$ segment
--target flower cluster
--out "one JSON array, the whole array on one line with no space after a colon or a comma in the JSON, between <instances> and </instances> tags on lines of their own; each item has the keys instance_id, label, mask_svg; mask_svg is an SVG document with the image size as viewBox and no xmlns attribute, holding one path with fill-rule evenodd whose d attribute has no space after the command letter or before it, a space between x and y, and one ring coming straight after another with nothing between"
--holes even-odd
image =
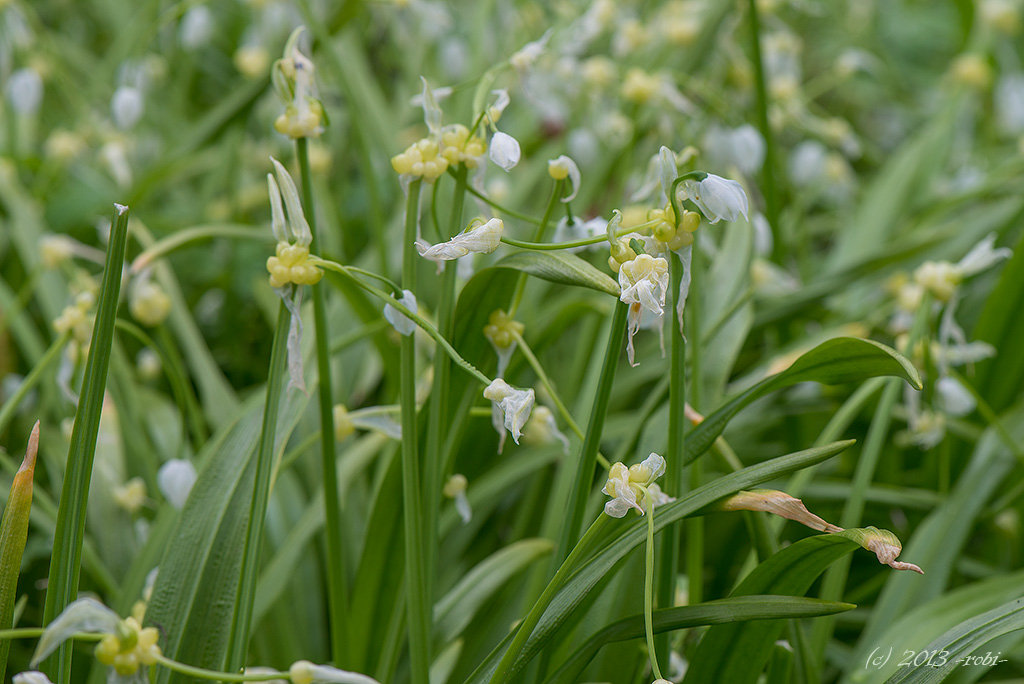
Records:
<instances>
[{"instance_id":1,"label":"flower cluster","mask_svg":"<svg viewBox=\"0 0 1024 684\"><path fill-rule=\"evenodd\" d=\"M503 449L505 438L505 430L512 434L513 440L518 444L524 427L532 411L535 401L535 393L533 389L523 390L514 388L499 377L484 389L483 396L492 402L492 422L499 435L499 454Z\"/></svg>"},{"instance_id":2,"label":"flower cluster","mask_svg":"<svg viewBox=\"0 0 1024 684\"><path fill-rule=\"evenodd\" d=\"M272 230L278 241L275 255L268 258L267 263L270 285L275 288L283 288L289 285L314 285L322 278L322 272L310 262L309 247L312 241L312 234L303 212L297 189L290 175L280 162L272 158L276 176L268 174L267 178L272 216ZM287 207L287 221L284 213Z\"/></svg>"},{"instance_id":3,"label":"flower cluster","mask_svg":"<svg viewBox=\"0 0 1024 684\"><path fill-rule=\"evenodd\" d=\"M620 291L620 301L629 305L628 322L627 356L631 365L635 365L634 354L633 337L639 329L641 316L644 310L654 314L659 320L663 313L669 280L668 262L665 258L652 256L647 254L640 254L633 259L622 263L618 272Z\"/></svg>"},{"instance_id":4,"label":"flower cluster","mask_svg":"<svg viewBox=\"0 0 1024 684\"><path fill-rule=\"evenodd\" d=\"M524 328L523 324L514 320L503 310L498 309L491 313L487 324L483 330L483 334L492 346L498 356L498 363L497 376L502 377L517 346L517 337L522 335Z\"/></svg>"},{"instance_id":5,"label":"flower cluster","mask_svg":"<svg viewBox=\"0 0 1024 684\"><path fill-rule=\"evenodd\" d=\"M429 138L423 138L410 145L406 150L391 159L392 168L398 173L404 176L419 177L429 182L433 181L445 173L449 165L449 161L447 157L441 154L441 149L438 142Z\"/></svg>"},{"instance_id":6,"label":"flower cluster","mask_svg":"<svg viewBox=\"0 0 1024 684\"><path fill-rule=\"evenodd\" d=\"M648 503L652 506L664 504L674 500L661 491L659 486L653 482L665 473L666 466L664 458L652 452L643 462L628 467L620 462L613 463L609 471L609 477L601 492L613 498L605 504L604 512L611 517L623 518L630 509L634 509L642 516L645 512L645 507Z\"/></svg>"},{"instance_id":7,"label":"flower cluster","mask_svg":"<svg viewBox=\"0 0 1024 684\"><path fill-rule=\"evenodd\" d=\"M285 110L275 121L274 126L277 131L292 138L318 137L323 131L324 113L322 105L316 97L313 62L298 50L298 40L302 30L301 26L290 37L285 47L283 57L275 63L272 73L272 78L275 89L285 104Z\"/></svg>"}]
</instances>

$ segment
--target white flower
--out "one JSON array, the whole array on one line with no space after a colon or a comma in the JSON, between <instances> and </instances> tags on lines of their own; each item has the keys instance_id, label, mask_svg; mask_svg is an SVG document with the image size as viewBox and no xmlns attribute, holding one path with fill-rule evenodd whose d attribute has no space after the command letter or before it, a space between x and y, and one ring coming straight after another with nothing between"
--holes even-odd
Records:
<instances>
[{"instance_id":1,"label":"white flower","mask_svg":"<svg viewBox=\"0 0 1024 684\"><path fill-rule=\"evenodd\" d=\"M749 175L759 170L764 160L765 150L765 144L759 132L748 124L735 129L728 129L714 125L705 136L705 146L709 154L713 159L722 164L737 167L742 172Z\"/></svg>"},{"instance_id":2,"label":"white flower","mask_svg":"<svg viewBox=\"0 0 1024 684\"><path fill-rule=\"evenodd\" d=\"M662 146L659 150L657 166L659 170L659 177L663 192L666 199L670 197L671 189L673 183L678 176L677 162L675 153L668 147Z\"/></svg>"},{"instance_id":3,"label":"white flower","mask_svg":"<svg viewBox=\"0 0 1024 684\"><path fill-rule=\"evenodd\" d=\"M827 163L828 151L822 144L816 141L803 141L793 149L789 161L789 175L794 184L799 187L805 187L819 184L825 176Z\"/></svg>"},{"instance_id":4,"label":"white flower","mask_svg":"<svg viewBox=\"0 0 1024 684\"><path fill-rule=\"evenodd\" d=\"M289 669L289 674L292 684L380 684L378 681L366 675L338 669L330 666L316 665L308 661L303 660L293 663Z\"/></svg>"},{"instance_id":5,"label":"white flower","mask_svg":"<svg viewBox=\"0 0 1024 684\"><path fill-rule=\"evenodd\" d=\"M521 72L533 65L543 52L552 34L552 29L548 29L540 39L529 43L512 55L509 61L516 70Z\"/></svg>"},{"instance_id":6,"label":"white flower","mask_svg":"<svg viewBox=\"0 0 1024 684\"><path fill-rule=\"evenodd\" d=\"M510 97L507 89L497 89L490 92L497 97L495 102L487 108L487 117L492 125L496 124L499 120L504 111L510 103Z\"/></svg>"},{"instance_id":7,"label":"white flower","mask_svg":"<svg viewBox=\"0 0 1024 684\"><path fill-rule=\"evenodd\" d=\"M568 203L577 196L578 191L581 181L581 176L580 171L576 163L569 157L565 155L560 156L548 162L548 171L550 176L556 180L565 180L568 176L571 186L571 194L562 198L562 203Z\"/></svg>"},{"instance_id":8,"label":"white flower","mask_svg":"<svg viewBox=\"0 0 1024 684\"><path fill-rule=\"evenodd\" d=\"M497 130L492 137L489 146L488 155L492 162L507 172L518 164L521 155L520 146L517 140L510 135Z\"/></svg>"},{"instance_id":9,"label":"white flower","mask_svg":"<svg viewBox=\"0 0 1024 684\"><path fill-rule=\"evenodd\" d=\"M937 405L947 414L958 417L967 415L974 411L976 404L974 397L960 381L950 376L944 376L935 383Z\"/></svg>"},{"instance_id":10,"label":"white flower","mask_svg":"<svg viewBox=\"0 0 1024 684\"><path fill-rule=\"evenodd\" d=\"M630 364L635 366L634 357L633 337L639 329L642 310L646 309L657 317L662 316L669 282L668 262L663 257L653 257L648 254L642 254L622 264L619 269L618 277L620 288L620 300L629 305L627 353Z\"/></svg>"},{"instance_id":11,"label":"white flower","mask_svg":"<svg viewBox=\"0 0 1024 684\"><path fill-rule=\"evenodd\" d=\"M518 444L523 428L529 417L535 402L535 393L533 389L523 390L514 388L502 379L498 377L483 391L483 396L492 402L492 423L500 435L499 444L499 454L503 449L505 434L502 427L512 434L513 440Z\"/></svg>"},{"instance_id":12,"label":"white flower","mask_svg":"<svg viewBox=\"0 0 1024 684\"><path fill-rule=\"evenodd\" d=\"M457 259L473 253L490 253L496 250L499 245L503 230L503 221L497 218L493 218L481 225L473 226L446 242L427 246L418 242L416 247L422 257L436 261L445 261Z\"/></svg>"},{"instance_id":13,"label":"white flower","mask_svg":"<svg viewBox=\"0 0 1024 684\"><path fill-rule=\"evenodd\" d=\"M547 406L537 405L532 412L523 434L523 439L526 444L535 445L542 445L553 444L556 440L562 445L564 453L568 454L570 445L569 439L560 431L553 414Z\"/></svg>"},{"instance_id":14,"label":"white flower","mask_svg":"<svg viewBox=\"0 0 1024 684\"><path fill-rule=\"evenodd\" d=\"M385 319L402 335L407 336L412 335L417 326L415 322L396 309L390 303L385 305L383 313ZM418 304L414 293L408 290L403 290L403 295L398 301L412 312L418 314Z\"/></svg>"},{"instance_id":15,"label":"white flower","mask_svg":"<svg viewBox=\"0 0 1024 684\"><path fill-rule=\"evenodd\" d=\"M121 86L115 91L111 101L111 113L117 127L123 130L132 128L141 118L144 108L143 94L138 88L127 86Z\"/></svg>"},{"instance_id":16,"label":"white flower","mask_svg":"<svg viewBox=\"0 0 1024 684\"><path fill-rule=\"evenodd\" d=\"M42 672L34 671L29 671L14 675L13 680L13 684L52 684L51 680Z\"/></svg>"},{"instance_id":17,"label":"white flower","mask_svg":"<svg viewBox=\"0 0 1024 684\"><path fill-rule=\"evenodd\" d=\"M171 459L160 468L157 475L157 483L166 500L176 509L182 509L197 479L197 473L192 463L186 460L178 459Z\"/></svg>"},{"instance_id":18,"label":"white flower","mask_svg":"<svg viewBox=\"0 0 1024 684\"><path fill-rule=\"evenodd\" d=\"M748 202L746 194L739 182L723 178L713 174L707 174L705 178L699 181L688 179L682 182L682 192L695 203L712 225L722 219L733 221L741 214L746 218L748 214Z\"/></svg>"},{"instance_id":19,"label":"white flower","mask_svg":"<svg viewBox=\"0 0 1024 684\"><path fill-rule=\"evenodd\" d=\"M39 109L43 95L43 82L38 72L30 67L17 70L11 74L7 82L6 91L7 98L16 112L22 115L32 115Z\"/></svg>"},{"instance_id":20,"label":"white flower","mask_svg":"<svg viewBox=\"0 0 1024 684\"><path fill-rule=\"evenodd\" d=\"M1008 248L994 248L997 235L992 233L978 243L956 264L962 277L969 277L987 269L999 262L1012 256L1012 250Z\"/></svg>"},{"instance_id":21,"label":"white flower","mask_svg":"<svg viewBox=\"0 0 1024 684\"><path fill-rule=\"evenodd\" d=\"M179 30L179 39L183 47L187 50L194 50L208 43L213 34L215 23L213 12L205 5L197 5L188 10L182 18Z\"/></svg>"},{"instance_id":22,"label":"white flower","mask_svg":"<svg viewBox=\"0 0 1024 684\"><path fill-rule=\"evenodd\" d=\"M605 504L604 512L611 517L622 518L631 507L643 516L645 499L648 495L652 505L658 505L673 500L662 492L658 486L652 483L665 472L666 465L664 458L652 452L643 462L627 468L623 463L617 462L610 467L608 479L601 492L613 498Z\"/></svg>"},{"instance_id":23,"label":"white flower","mask_svg":"<svg viewBox=\"0 0 1024 684\"><path fill-rule=\"evenodd\" d=\"M457 512L465 525L471 520L472 511L466 493L468 483L466 477L461 474L454 474L447 482L444 486L443 493L446 497L453 499Z\"/></svg>"}]
</instances>

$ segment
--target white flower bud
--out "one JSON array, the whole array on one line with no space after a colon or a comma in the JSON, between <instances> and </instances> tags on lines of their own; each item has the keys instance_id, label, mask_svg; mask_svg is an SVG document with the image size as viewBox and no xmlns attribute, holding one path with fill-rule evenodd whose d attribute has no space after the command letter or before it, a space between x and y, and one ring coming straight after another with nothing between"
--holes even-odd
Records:
<instances>
[{"instance_id":1,"label":"white flower bud","mask_svg":"<svg viewBox=\"0 0 1024 684\"><path fill-rule=\"evenodd\" d=\"M517 165L521 155L520 146L517 140L511 136L498 130L492 137L489 146L488 154L491 161L504 170L508 171Z\"/></svg>"},{"instance_id":2,"label":"white flower bud","mask_svg":"<svg viewBox=\"0 0 1024 684\"><path fill-rule=\"evenodd\" d=\"M172 459L165 463L157 473L157 484L167 501L176 509L182 509L186 502L191 490L197 479L197 473L191 462L179 459Z\"/></svg>"},{"instance_id":3,"label":"white flower bud","mask_svg":"<svg viewBox=\"0 0 1024 684\"><path fill-rule=\"evenodd\" d=\"M483 396L493 402L492 421L500 436L499 447L499 454L502 450L505 436L502 426L512 434L514 441L518 444L523 428L529 417L535 401L534 389L522 390L514 388L502 379L498 378L491 383L483 392Z\"/></svg>"},{"instance_id":4,"label":"white flower bud","mask_svg":"<svg viewBox=\"0 0 1024 684\"><path fill-rule=\"evenodd\" d=\"M390 304L386 304L384 308L383 314L385 318L401 335L408 336L413 334L417 326L415 322L396 309ZM403 295L398 301L412 312L418 314L418 304L414 293L408 290L403 290Z\"/></svg>"},{"instance_id":5,"label":"white flower bud","mask_svg":"<svg viewBox=\"0 0 1024 684\"><path fill-rule=\"evenodd\" d=\"M723 178L713 174L709 174L701 181L687 180L682 182L682 190L688 198L694 202L712 225L720 220L734 221L741 214L746 218L748 214L748 201L745 193L739 182Z\"/></svg>"},{"instance_id":6,"label":"white flower bud","mask_svg":"<svg viewBox=\"0 0 1024 684\"><path fill-rule=\"evenodd\" d=\"M548 171L550 176L556 180L560 180L569 179L571 187L571 193L560 200L564 203L569 202L576 197L581 181L581 176L580 171L576 163L569 157L565 155L560 156L548 162Z\"/></svg>"},{"instance_id":7,"label":"white flower bud","mask_svg":"<svg viewBox=\"0 0 1024 684\"><path fill-rule=\"evenodd\" d=\"M7 98L14 110L21 115L30 115L38 111L43 97L43 84L42 79L38 72L31 67L27 67L13 72L7 81L6 92Z\"/></svg>"},{"instance_id":8,"label":"white flower bud","mask_svg":"<svg viewBox=\"0 0 1024 684\"><path fill-rule=\"evenodd\" d=\"M188 10L182 18L179 30L179 38L182 45L186 50L193 50L201 47L209 42L215 29L215 22L213 14L206 5L197 5Z\"/></svg>"},{"instance_id":9,"label":"white flower bud","mask_svg":"<svg viewBox=\"0 0 1024 684\"><path fill-rule=\"evenodd\" d=\"M142 92L138 88L127 86L121 86L115 91L111 101L111 112L115 125L122 130L126 130L135 126L141 118L144 110L144 101Z\"/></svg>"}]
</instances>

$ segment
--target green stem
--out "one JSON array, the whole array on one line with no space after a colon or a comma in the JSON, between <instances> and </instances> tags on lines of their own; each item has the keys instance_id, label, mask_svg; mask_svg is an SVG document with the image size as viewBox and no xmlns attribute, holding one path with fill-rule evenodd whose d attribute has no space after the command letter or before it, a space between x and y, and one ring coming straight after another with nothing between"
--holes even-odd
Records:
<instances>
[{"instance_id":1,"label":"green stem","mask_svg":"<svg viewBox=\"0 0 1024 684\"><path fill-rule=\"evenodd\" d=\"M588 246L608 241L607 235L603 235L578 240L556 243L528 242L506 237L501 238L502 243L519 248L540 251L553 251ZM653 226L655 222L653 221L618 229L614 234L620 236L635 232L640 232Z\"/></svg>"},{"instance_id":2,"label":"green stem","mask_svg":"<svg viewBox=\"0 0 1024 684\"><path fill-rule=\"evenodd\" d=\"M279 305L276 327L269 365L261 433L256 457L254 483L240 574L226 657L226 669L232 671L243 668L247 654L256 584L259 571L259 555L268 503L278 417L286 371L285 357L290 314L283 300Z\"/></svg>"},{"instance_id":3,"label":"green stem","mask_svg":"<svg viewBox=\"0 0 1024 684\"><path fill-rule=\"evenodd\" d=\"M550 219L562 195L562 189L564 184L564 180L557 180L555 184L541 220L534 235L534 242L539 243L544 237ZM524 294L527 276L525 273L520 273L518 276L509 310L509 316L514 317Z\"/></svg>"},{"instance_id":4,"label":"green stem","mask_svg":"<svg viewBox=\"0 0 1024 684\"><path fill-rule=\"evenodd\" d=\"M426 605L433 605L433 591L438 539L437 520L439 513L445 466L443 462L443 447L447 432L452 422L449 415L451 364L449 357L444 354L435 354L434 367L430 399L430 409L424 456L424 487L425 575ZM453 338L456 291L457 262L446 262L441 279L436 318L436 326L440 335L447 339ZM463 207L466 193L468 169L461 164L455 172L455 184L448 224L448 232L440 237L446 240L462 231Z\"/></svg>"},{"instance_id":5,"label":"green stem","mask_svg":"<svg viewBox=\"0 0 1024 684\"><path fill-rule=\"evenodd\" d=\"M688 316L689 333L697 343L690 345L690 380L691 384L689 403L696 411L700 410L702 392L701 359L701 286L700 281L702 276L700 252L695 242L691 249L691 277ZM692 605L703 601L704 521L704 517L691 517L685 522L686 538L686 564L689 583L688 590L688 603ZM698 459L689 464L689 485L690 491L702 486L703 460Z\"/></svg>"},{"instance_id":6,"label":"green stem","mask_svg":"<svg viewBox=\"0 0 1024 684\"><path fill-rule=\"evenodd\" d=\"M234 225L203 225L177 231L171 235L156 242L148 247L133 260L131 267L132 273L137 273L144 269L155 261L183 247L196 242L219 237L234 239L252 240L272 243L272 237L264 230L255 230L252 226Z\"/></svg>"},{"instance_id":7,"label":"green stem","mask_svg":"<svg viewBox=\"0 0 1024 684\"><path fill-rule=\"evenodd\" d=\"M345 546L342 539L341 508L339 500L333 410L333 383L330 361L329 338L324 288L314 287L312 293L318 378L318 404L321 433L321 470L325 495L325 546L327 553L329 622L332 657L336 665L343 666L349 659L346 646L349 642L347 631L348 621L348 583L345 556ZM308 155L308 142L306 138L300 138L295 141L301 176L302 200L312 235L309 254L318 255L320 248Z\"/></svg>"},{"instance_id":8,"label":"green stem","mask_svg":"<svg viewBox=\"0 0 1024 684\"><path fill-rule=\"evenodd\" d=\"M431 612L425 574L426 568L422 516L420 471L416 404L415 400L416 380L415 335L404 335L401 340L400 355L400 397L401 403L403 504L408 623L411 670L410 676L413 684L429 684ZM415 289L417 256L415 245L421 179L412 182L408 190L403 248L402 287L411 290Z\"/></svg>"},{"instance_id":9,"label":"green stem","mask_svg":"<svg viewBox=\"0 0 1024 684\"><path fill-rule=\"evenodd\" d=\"M439 344L454 362L485 385L489 385L491 380L459 354L431 323L418 314L412 311L387 293L362 281L351 272L348 267L328 260L311 257L311 263L346 276L359 287L390 305L397 311L413 321Z\"/></svg>"},{"instance_id":10,"label":"green stem","mask_svg":"<svg viewBox=\"0 0 1024 684\"><path fill-rule=\"evenodd\" d=\"M503 206L484 195L471 186L467 186L466 190L471 194L500 212L512 217L534 225L540 225L541 221L535 218L508 208Z\"/></svg>"},{"instance_id":11,"label":"green stem","mask_svg":"<svg viewBox=\"0 0 1024 684\"><path fill-rule=\"evenodd\" d=\"M668 492L676 497L687 490L687 478L684 463L684 443L686 428L686 388L685 365L686 341L679 329L677 311L679 290L682 277L682 264L678 256L672 254L670 258L670 306L666 314L670 340L669 407L668 440L666 458L669 485ZM679 557L680 539L678 526L670 526L664 535L661 550L661 561L659 565L657 602L660 609L675 606L676 577ZM668 651L670 634L658 635L658 643L663 653Z\"/></svg>"},{"instance_id":12,"label":"green stem","mask_svg":"<svg viewBox=\"0 0 1024 684\"><path fill-rule=\"evenodd\" d=\"M748 0L750 24L751 56L754 68L758 126L764 140L765 148L764 166L761 174L764 191L766 217L774 233L774 257L779 263L788 252L788 243L779 223L779 211L777 191L775 185L775 145L768 114L768 96L760 40L760 24L756 0Z\"/></svg>"},{"instance_id":13,"label":"green stem","mask_svg":"<svg viewBox=\"0 0 1024 684\"><path fill-rule=\"evenodd\" d=\"M573 548L571 552L558 569L554 576L518 627L512 641L496 668L490 680L490 684L502 684L508 680L516 660L552 600L575 569L576 562L591 550L591 542L601 534L610 518L602 513L592 524L586 533Z\"/></svg>"},{"instance_id":14,"label":"green stem","mask_svg":"<svg viewBox=\"0 0 1024 684\"><path fill-rule=\"evenodd\" d=\"M626 328L628 305L616 300L610 326L601 373L579 459L577 463L575 482L570 495L568 512L563 522L556 559L563 558L573 546L583 522L588 495L592 485L597 453L599 448L616 369L622 351Z\"/></svg>"},{"instance_id":15,"label":"green stem","mask_svg":"<svg viewBox=\"0 0 1024 684\"><path fill-rule=\"evenodd\" d=\"M160 655L157 659L157 663L171 670L190 677L211 680L221 682L260 682L285 679L290 680L289 672L280 672L249 674L242 674L217 671L191 666Z\"/></svg>"},{"instance_id":16,"label":"green stem","mask_svg":"<svg viewBox=\"0 0 1024 684\"><path fill-rule=\"evenodd\" d=\"M582 441L584 437L584 433L572 417L564 403L555 390L547 374L532 350L523 338L521 334L514 330L512 332L523 354L541 382L547 393L555 405L558 412L567 425ZM607 471L610 467L610 462L599 452L596 460ZM488 415L490 415L489 409L485 409Z\"/></svg>"},{"instance_id":17,"label":"green stem","mask_svg":"<svg viewBox=\"0 0 1024 684\"><path fill-rule=\"evenodd\" d=\"M43 617L44 623L50 624L78 594L87 506L104 394L113 342L114 328L122 278L123 263L127 242L128 206L115 205L106 261L81 396L76 415L58 509ZM70 683L72 652L69 644L63 644L56 655L48 657L44 671L60 684Z\"/></svg>"},{"instance_id":18,"label":"green stem","mask_svg":"<svg viewBox=\"0 0 1024 684\"><path fill-rule=\"evenodd\" d=\"M65 332L54 340L43 356L21 383L13 395L5 402L0 410L0 436L4 432L15 411L30 391L39 381L45 371L60 355L71 336L71 332Z\"/></svg>"},{"instance_id":19,"label":"green stem","mask_svg":"<svg viewBox=\"0 0 1024 684\"><path fill-rule=\"evenodd\" d=\"M653 608L654 550L654 507L650 496L645 493L645 499L647 499L647 532L645 558L644 613L646 638L651 666L656 679L664 679L658 664L657 652L654 641L652 618Z\"/></svg>"}]
</instances>

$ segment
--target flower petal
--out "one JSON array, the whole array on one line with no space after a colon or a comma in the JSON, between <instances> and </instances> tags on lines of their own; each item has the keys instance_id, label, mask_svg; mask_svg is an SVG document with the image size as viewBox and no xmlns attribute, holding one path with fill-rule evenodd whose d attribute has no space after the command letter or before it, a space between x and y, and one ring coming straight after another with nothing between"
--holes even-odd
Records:
<instances>
[{"instance_id":1,"label":"flower petal","mask_svg":"<svg viewBox=\"0 0 1024 684\"><path fill-rule=\"evenodd\" d=\"M68 605L61 614L49 624L41 637L31 662L31 666L35 666L74 634L79 632L102 633L114 633L121 621L116 613L95 599L89 598L81 598Z\"/></svg>"}]
</instances>

